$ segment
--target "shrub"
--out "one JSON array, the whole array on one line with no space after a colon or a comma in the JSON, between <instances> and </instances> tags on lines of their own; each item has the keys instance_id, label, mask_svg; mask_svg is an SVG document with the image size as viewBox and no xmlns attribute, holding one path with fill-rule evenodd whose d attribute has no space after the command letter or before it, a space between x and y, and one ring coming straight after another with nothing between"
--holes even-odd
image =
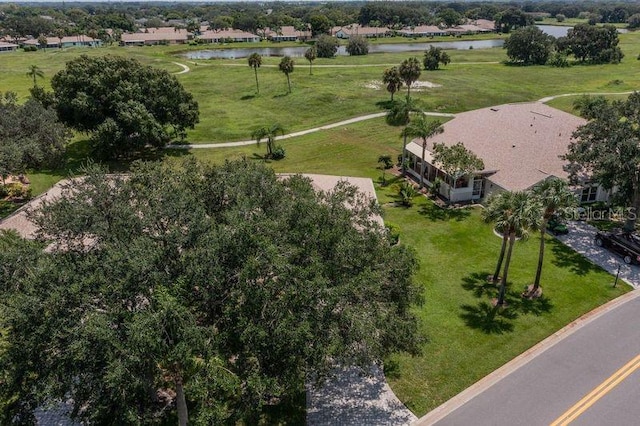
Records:
<instances>
[{"instance_id":1,"label":"shrub","mask_svg":"<svg viewBox=\"0 0 640 426\"><path fill-rule=\"evenodd\" d=\"M362 36L351 36L349 40L346 50L351 56L356 56L367 55L369 50L368 41Z\"/></svg>"},{"instance_id":2,"label":"shrub","mask_svg":"<svg viewBox=\"0 0 640 426\"><path fill-rule=\"evenodd\" d=\"M571 66L570 65L567 55L564 54L559 52L554 52L550 57L547 62L547 64L552 66L562 68Z\"/></svg>"},{"instance_id":3,"label":"shrub","mask_svg":"<svg viewBox=\"0 0 640 426\"><path fill-rule=\"evenodd\" d=\"M0 197L3 198L7 196L8 195L8 191L6 185L2 184L0 184Z\"/></svg>"},{"instance_id":4,"label":"shrub","mask_svg":"<svg viewBox=\"0 0 640 426\"><path fill-rule=\"evenodd\" d=\"M391 245L395 245L399 243L400 235L400 229L397 225L389 223L386 223L386 227Z\"/></svg>"},{"instance_id":5,"label":"shrub","mask_svg":"<svg viewBox=\"0 0 640 426\"><path fill-rule=\"evenodd\" d=\"M413 184L407 181L403 181L398 187L398 196L402 205L409 207L412 205L413 198L418 195L418 192L413 185Z\"/></svg>"},{"instance_id":6,"label":"shrub","mask_svg":"<svg viewBox=\"0 0 640 426\"><path fill-rule=\"evenodd\" d=\"M272 155L272 159L277 160L279 160L285 158L286 154L286 153L285 149L281 146L278 146L273 150Z\"/></svg>"},{"instance_id":7,"label":"shrub","mask_svg":"<svg viewBox=\"0 0 640 426\"><path fill-rule=\"evenodd\" d=\"M333 58L338 50L338 43L337 39L328 35L322 34L318 39L315 45L317 50L317 57L322 58Z\"/></svg>"},{"instance_id":8,"label":"shrub","mask_svg":"<svg viewBox=\"0 0 640 426\"><path fill-rule=\"evenodd\" d=\"M565 21L566 17L565 15L561 14L557 14L555 17L557 21L557 22L561 22Z\"/></svg>"},{"instance_id":9,"label":"shrub","mask_svg":"<svg viewBox=\"0 0 640 426\"><path fill-rule=\"evenodd\" d=\"M31 188L24 185L16 182L5 185L8 197L12 198L21 199L26 199L31 197Z\"/></svg>"},{"instance_id":10,"label":"shrub","mask_svg":"<svg viewBox=\"0 0 640 426\"><path fill-rule=\"evenodd\" d=\"M37 46L24 46L23 48L24 52L33 52L38 50Z\"/></svg>"}]
</instances>

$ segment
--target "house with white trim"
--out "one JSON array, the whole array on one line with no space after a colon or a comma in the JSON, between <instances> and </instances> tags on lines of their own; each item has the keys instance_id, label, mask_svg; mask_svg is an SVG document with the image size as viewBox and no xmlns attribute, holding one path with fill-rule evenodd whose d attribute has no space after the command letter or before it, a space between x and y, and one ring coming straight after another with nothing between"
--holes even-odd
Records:
<instances>
[{"instance_id":1,"label":"house with white trim","mask_svg":"<svg viewBox=\"0 0 640 426\"><path fill-rule=\"evenodd\" d=\"M422 139L416 138L407 145L408 157L408 173L416 179L420 180L421 164L425 162L424 177L429 186L438 178L443 182L439 189L440 195L452 202L480 201L495 193L503 191L522 191L531 189L548 178L568 179L568 174L564 169L566 162L559 157L567 153L574 131L580 126L586 124L586 120L539 102L500 105L461 113L451 120L443 124L444 132L427 139L426 155L422 159ZM461 178L454 182L433 159L433 143L443 143L448 146L462 142L466 148L483 160L484 168ZM599 186L586 183L575 190L582 202L607 201L610 193Z\"/></svg>"},{"instance_id":2,"label":"house with white trim","mask_svg":"<svg viewBox=\"0 0 640 426\"><path fill-rule=\"evenodd\" d=\"M201 41L205 43L214 43L237 42L259 42L260 38L258 35L235 29L226 29L222 30L209 30L202 33L198 38Z\"/></svg>"},{"instance_id":3,"label":"house with white trim","mask_svg":"<svg viewBox=\"0 0 640 426\"><path fill-rule=\"evenodd\" d=\"M17 44L5 42L0 41L0 52L7 52L16 51L19 46Z\"/></svg>"},{"instance_id":4,"label":"house with white trim","mask_svg":"<svg viewBox=\"0 0 640 426\"><path fill-rule=\"evenodd\" d=\"M61 38L55 37L46 37L47 43L45 48L58 48L81 47L98 47L102 45L102 40L93 38L85 35L78 35L74 36L66 36ZM30 39L22 43L26 46L35 46L39 48L43 48L38 39Z\"/></svg>"}]
</instances>

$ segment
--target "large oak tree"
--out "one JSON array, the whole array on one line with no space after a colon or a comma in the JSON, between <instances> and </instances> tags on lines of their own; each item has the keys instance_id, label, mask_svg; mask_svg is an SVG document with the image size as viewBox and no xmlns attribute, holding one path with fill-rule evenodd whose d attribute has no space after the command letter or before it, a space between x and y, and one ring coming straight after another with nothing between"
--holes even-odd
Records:
<instances>
[{"instance_id":1,"label":"large oak tree","mask_svg":"<svg viewBox=\"0 0 640 426\"><path fill-rule=\"evenodd\" d=\"M77 130L90 133L95 153L107 158L115 158L134 154L148 147L163 147L174 137L184 138L186 129L191 128L198 122L199 115L197 103L176 78L166 71L142 64L136 60L115 56L91 57L83 55L68 62L65 68L52 77L51 84L55 95L57 112L62 121Z\"/></svg>"},{"instance_id":2,"label":"large oak tree","mask_svg":"<svg viewBox=\"0 0 640 426\"><path fill-rule=\"evenodd\" d=\"M176 164L137 164L129 176L110 176L92 169L86 177L71 181L59 199L47 203L33 216L45 244L55 243L44 252L39 245L14 238L0 239L0 328L3 332L0 391L3 419L28 419L35 407L47 402L73 399L73 416L98 424L142 424L165 421L200 424L219 424L243 418L250 424L264 404L278 402L299 391L308 375L321 378L337 364L367 366L395 350L416 351L420 341L411 305L419 300L420 289L411 280L416 264L413 253L401 245L392 245L387 232L373 217L381 210L374 202L343 181L330 192L317 192L309 179L299 176L280 178L264 165L249 161L229 162L218 167L191 162Z\"/></svg>"}]
</instances>

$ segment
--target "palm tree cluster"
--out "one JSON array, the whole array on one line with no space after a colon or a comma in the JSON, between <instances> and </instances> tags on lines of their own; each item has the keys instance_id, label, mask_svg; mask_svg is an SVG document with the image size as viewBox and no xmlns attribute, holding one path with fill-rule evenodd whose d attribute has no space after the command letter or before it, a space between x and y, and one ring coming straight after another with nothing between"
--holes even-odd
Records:
<instances>
[{"instance_id":1,"label":"palm tree cluster","mask_svg":"<svg viewBox=\"0 0 640 426\"><path fill-rule=\"evenodd\" d=\"M494 223L495 230L502 235L502 244L495 271L488 279L494 282L500 282L499 293L496 303L497 306L504 306L508 277L508 273L514 246L516 239L526 239L531 231L540 231L540 246L538 263L534 282L522 295L526 297L537 297L541 294L540 284L544 255L546 227L549 221L553 216L577 205L577 199L565 181L554 178L546 180L530 191L502 192L490 197L482 216L486 222Z\"/></svg>"}]
</instances>

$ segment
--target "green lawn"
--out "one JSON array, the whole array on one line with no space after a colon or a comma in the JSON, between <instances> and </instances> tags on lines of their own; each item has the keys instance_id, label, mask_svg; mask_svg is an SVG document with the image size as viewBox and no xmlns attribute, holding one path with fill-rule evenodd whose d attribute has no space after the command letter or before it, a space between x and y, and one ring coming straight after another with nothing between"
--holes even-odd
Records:
<instances>
[{"instance_id":1,"label":"green lawn","mask_svg":"<svg viewBox=\"0 0 640 426\"><path fill-rule=\"evenodd\" d=\"M444 211L422 197L411 208L385 207L385 220L400 227L402 242L416 249L421 266L416 278L424 287L426 302L417 312L428 340L421 357L397 355L387 361L387 376L396 395L418 416L423 415L581 315L629 290L628 286L612 288L613 277L552 238L548 238L542 281L544 292L542 299L531 302L522 300L519 295L527 284L531 283L535 275L539 237L535 235L525 242L518 242L515 248L509 276L510 290L508 297L509 307L492 316L491 298L498 296L496 286L486 284L485 277L493 272L502 240L493 234L491 226L482 222L479 209ZM389 191L381 190L382 200L389 199Z\"/></svg>"}]
</instances>

